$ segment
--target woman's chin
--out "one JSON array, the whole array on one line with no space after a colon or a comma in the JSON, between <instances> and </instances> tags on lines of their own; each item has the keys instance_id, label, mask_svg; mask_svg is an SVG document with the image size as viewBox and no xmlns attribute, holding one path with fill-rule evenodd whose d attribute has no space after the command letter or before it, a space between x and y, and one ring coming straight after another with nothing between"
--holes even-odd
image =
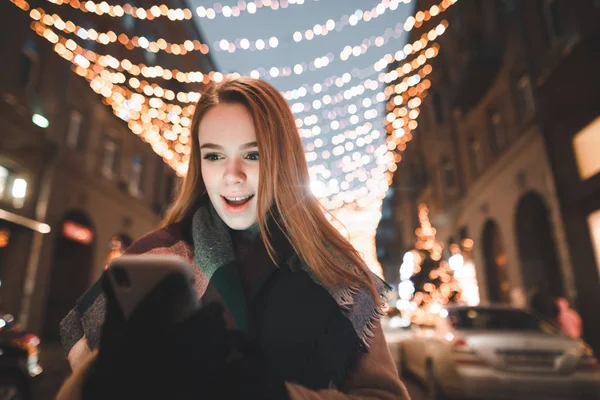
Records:
<instances>
[{"instance_id":1,"label":"woman's chin","mask_svg":"<svg viewBox=\"0 0 600 400\"><path fill-rule=\"evenodd\" d=\"M230 228L234 230L245 230L249 228L254 225L257 221L256 212L254 207L247 207L244 212L238 213L232 213L228 211L225 207L217 210L219 215L225 224Z\"/></svg>"}]
</instances>

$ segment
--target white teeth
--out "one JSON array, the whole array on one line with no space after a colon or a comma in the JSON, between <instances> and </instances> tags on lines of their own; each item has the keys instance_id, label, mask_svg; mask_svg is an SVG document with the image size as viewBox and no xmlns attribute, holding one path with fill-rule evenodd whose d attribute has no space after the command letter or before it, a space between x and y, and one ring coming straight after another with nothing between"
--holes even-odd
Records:
<instances>
[{"instance_id":1,"label":"white teeth","mask_svg":"<svg viewBox=\"0 0 600 400\"><path fill-rule=\"evenodd\" d=\"M226 199L230 201L242 201L247 199L253 196L251 195L247 195L249 196L239 197L228 197L222 196Z\"/></svg>"}]
</instances>

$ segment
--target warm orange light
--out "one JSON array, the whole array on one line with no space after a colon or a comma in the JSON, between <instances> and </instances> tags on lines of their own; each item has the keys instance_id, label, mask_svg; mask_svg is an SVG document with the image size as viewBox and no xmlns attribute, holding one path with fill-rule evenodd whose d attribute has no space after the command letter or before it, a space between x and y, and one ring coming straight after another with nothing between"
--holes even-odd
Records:
<instances>
[{"instance_id":1,"label":"warm orange light","mask_svg":"<svg viewBox=\"0 0 600 400\"><path fill-rule=\"evenodd\" d=\"M63 236L69 239L80 243L86 245L92 245L94 238L94 234L90 228L84 226L72 221L64 221L62 229Z\"/></svg>"}]
</instances>

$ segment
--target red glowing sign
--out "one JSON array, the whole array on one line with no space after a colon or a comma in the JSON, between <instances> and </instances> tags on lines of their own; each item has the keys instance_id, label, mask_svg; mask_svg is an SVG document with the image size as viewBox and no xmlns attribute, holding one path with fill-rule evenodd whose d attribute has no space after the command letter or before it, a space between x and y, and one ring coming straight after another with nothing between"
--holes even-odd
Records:
<instances>
[{"instance_id":1,"label":"red glowing sign","mask_svg":"<svg viewBox=\"0 0 600 400\"><path fill-rule=\"evenodd\" d=\"M92 244L94 238L94 234L90 229L86 227L71 221L65 221L63 224L63 230L62 228L63 235L67 238L82 244L87 245Z\"/></svg>"}]
</instances>

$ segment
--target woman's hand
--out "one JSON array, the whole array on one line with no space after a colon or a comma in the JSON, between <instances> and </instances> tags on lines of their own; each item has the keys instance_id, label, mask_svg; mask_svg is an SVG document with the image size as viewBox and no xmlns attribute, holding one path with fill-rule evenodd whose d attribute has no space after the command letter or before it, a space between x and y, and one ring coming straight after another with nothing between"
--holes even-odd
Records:
<instances>
[{"instance_id":1,"label":"woman's hand","mask_svg":"<svg viewBox=\"0 0 600 400\"><path fill-rule=\"evenodd\" d=\"M90 371L83 389L82 398L86 400L125 399L236 399L284 400L288 398L284 382L273 373L259 348L242 332L227 330L223 316L223 307L216 303L205 305L184 321L173 323L165 323L165 313L169 312L168 299L169 293L180 291L182 282L167 279L159 284L137 307L129 319L125 320L110 286L105 276L103 284L107 299L107 311L101 338L98 357Z\"/></svg>"}]
</instances>

